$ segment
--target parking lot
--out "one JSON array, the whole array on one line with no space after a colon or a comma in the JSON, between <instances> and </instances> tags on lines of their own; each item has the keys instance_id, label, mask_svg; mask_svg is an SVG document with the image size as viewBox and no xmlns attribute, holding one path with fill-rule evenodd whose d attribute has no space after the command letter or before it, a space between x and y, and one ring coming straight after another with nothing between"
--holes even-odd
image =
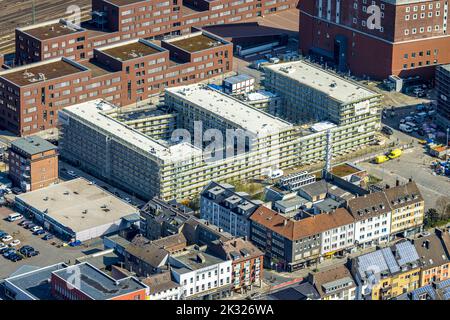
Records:
<instances>
[{"instance_id":1,"label":"parking lot","mask_svg":"<svg viewBox=\"0 0 450 320\"><path fill-rule=\"evenodd\" d=\"M14 272L20 267L24 265L30 265L40 267L46 266L60 262L64 262L73 264L77 258L94 253L103 249L103 242L99 239L95 239L91 241L85 242L79 247L62 247L62 241L56 238L46 241L42 240L42 236L34 236L31 231L19 226L20 221L10 222L6 220L9 214L15 212L8 207L0 207L0 230L10 234L14 239L18 239L22 243L16 248L18 249L25 245L29 245L41 253L39 255L16 262L10 261L3 257L0 257L0 279L7 277Z\"/></svg>"},{"instance_id":2,"label":"parking lot","mask_svg":"<svg viewBox=\"0 0 450 320\"><path fill-rule=\"evenodd\" d=\"M430 164L437 159L427 155L423 146L417 143L417 139L410 137L415 141L414 147L405 151L400 158L379 164L368 162L359 163L358 165L369 172L368 173L383 180L382 184L387 184L394 186L397 179L402 183L406 183L410 177L417 183L419 188L425 199L425 205L426 209L435 207L436 200L443 196L450 196L450 181L449 177L433 175L433 171Z\"/></svg>"}]
</instances>

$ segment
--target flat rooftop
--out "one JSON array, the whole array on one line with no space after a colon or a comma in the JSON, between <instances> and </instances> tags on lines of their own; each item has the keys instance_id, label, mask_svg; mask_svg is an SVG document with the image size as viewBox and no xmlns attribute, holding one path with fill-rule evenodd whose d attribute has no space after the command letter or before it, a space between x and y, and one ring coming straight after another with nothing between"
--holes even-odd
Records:
<instances>
[{"instance_id":1,"label":"flat rooftop","mask_svg":"<svg viewBox=\"0 0 450 320\"><path fill-rule=\"evenodd\" d=\"M65 58L55 60L51 60L28 65L0 72L0 78L3 78L19 86L25 86L45 81L52 80L79 73L88 70L76 63L70 63Z\"/></svg>"},{"instance_id":2,"label":"flat rooftop","mask_svg":"<svg viewBox=\"0 0 450 320\"><path fill-rule=\"evenodd\" d=\"M203 33L199 34L198 33L194 33L188 35L176 38L174 41L165 41L179 48L191 53L213 48L227 44L224 42L209 36Z\"/></svg>"},{"instance_id":3,"label":"flat rooftop","mask_svg":"<svg viewBox=\"0 0 450 320\"><path fill-rule=\"evenodd\" d=\"M278 97L278 95L269 91L262 90L258 90L260 91L248 93L247 96L248 100L251 101L256 101L269 99L273 99Z\"/></svg>"},{"instance_id":4,"label":"flat rooftop","mask_svg":"<svg viewBox=\"0 0 450 320\"><path fill-rule=\"evenodd\" d=\"M57 148L56 146L38 136L29 136L31 137L20 138L12 142L11 141L11 146L19 149L30 156L36 154L41 153L52 150L56 150Z\"/></svg>"},{"instance_id":5,"label":"flat rooftop","mask_svg":"<svg viewBox=\"0 0 450 320\"><path fill-rule=\"evenodd\" d=\"M104 132L107 132L118 140L140 149L149 154L163 161L180 161L184 159L188 159L192 156L201 156L203 151L188 143L182 143L171 146L166 146L144 134L105 114L105 112L114 110L114 106L102 100L95 100L65 108L59 112L65 113L76 118L82 119L82 122L89 123L93 126L98 128Z\"/></svg>"},{"instance_id":6,"label":"flat rooftop","mask_svg":"<svg viewBox=\"0 0 450 320\"><path fill-rule=\"evenodd\" d=\"M306 62L304 61L297 61L293 62L290 62L263 66L265 68L282 75L321 92L342 103L350 103L358 100L375 96L378 96L378 94L354 82L345 79Z\"/></svg>"},{"instance_id":7,"label":"flat rooftop","mask_svg":"<svg viewBox=\"0 0 450 320\"><path fill-rule=\"evenodd\" d=\"M210 113L227 121L232 123L237 127L251 132L255 134L282 131L293 128L293 125L287 122L252 107L245 103L230 96L212 89L210 87L200 84L185 86L181 87L167 88L166 91L179 98L190 102Z\"/></svg>"},{"instance_id":8,"label":"flat rooftop","mask_svg":"<svg viewBox=\"0 0 450 320\"><path fill-rule=\"evenodd\" d=\"M62 36L65 36L76 33L82 31L59 21L57 22L53 22L45 24L41 24L21 29L24 33L28 34L39 40L46 40Z\"/></svg>"},{"instance_id":9,"label":"flat rooftop","mask_svg":"<svg viewBox=\"0 0 450 320\"><path fill-rule=\"evenodd\" d=\"M157 53L160 53L164 49L158 50L156 48L139 41L128 43L123 45L119 45L105 48L100 51L111 56L118 60L122 61L126 61L150 55Z\"/></svg>"},{"instance_id":10,"label":"flat rooftop","mask_svg":"<svg viewBox=\"0 0 450 320\"><path fill-rule=\"evenodd\" d=\"M115 72L107 66L97 63L99 62L88 60L83 60L85 61L81 61L78 63L92 71L92 77L95 78L103 76Z\"/></svg>"},{"instance_id":11,"label":"flat rooftop","mask_svg":"<svg viewBox=\"0 0 450 320\"><path fill-rule=\"evenodd\" d=\"M125 279L116 280L88 263L82 263L54 272L57 277L61 278L66 281L70 281L71 285L77 289L90 297L94 300L109 300L113 298L132 293L140 290L147 289L148 287L133 277L123 278ZM74 284L71 280L74 274L74 270L77 270L77 274L81 275L79 282Z\"/></svg>"},{"instance_id":12,"label":"flat rooftop","mask_svg":"<svg viewBox=\"0 0 450 320\"><path fill-rule=\"evenodd\" d=\"M121 7L119 6L124 6L133 4L141 2L146 2L149 0L110 0L106 1L112 4Z\"/></svg>"},{"instance_id":13,"label":"flat rooftop","mask_svg":"<svg viewBox=\"0 0 450 320\"><path fill-rule=\"evenodd\" d=\"M45 212L52 219L76 232L78 232L107 224L116 222L122 218L136 213L138 209L128 204L119 198L107 192L101 188L95 185L90 185L86 179L82 178L72 180L20 195L15 197L41 212Z\"/></svg>"},{"instance_id":14,"label":"flat rooftop","mask_svg":"<svg viewBox=\"0 0 450 320\"><path fill-rule=\"evenodd\" d=\"M37 300L54 300L51 294L51 284L49 280L51 277L52 272L64 269L68 266L63 263L60 263L55 265L49 266L24 273L5 279L5 283L6 282L27 294Z\"/></svg>"}]
</instances>

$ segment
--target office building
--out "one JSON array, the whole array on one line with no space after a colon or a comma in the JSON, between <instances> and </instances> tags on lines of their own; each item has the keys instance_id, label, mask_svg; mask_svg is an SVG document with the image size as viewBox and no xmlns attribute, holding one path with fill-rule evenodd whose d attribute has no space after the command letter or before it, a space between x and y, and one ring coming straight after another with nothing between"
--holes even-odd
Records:
<instances>
[{"instance_id":1,"label":"office building","mask_svg":"<svg viewBox=\"0 0 450 320\"><path fill-rule=\"evenodd\" d=\"M24 192L32 191L49 186L58 182L58 154L57 147L49 142L37 136L18 139L12 142L9 151L9 176L15 186L20 188Z\"/></svg>"},{"instance_id":2,"label":"office building","mask_svg":"<svg viewBox=\"0 0 450 320\"><path fill-rule=\"evenodd\" d=\"M450 36L448 32L448 3L444 0L383 0L375 2L363 1L356 2L342 1L308 0L299 2L300 16L300 49L304 55L313 55L336 66L342 72L350 72L358 76L368 76L379 80L386 79L391 75L400 76L404 78L417 75L430 80L434 75L435 67L440 64L450 64L450 53L448 46ZM371 5L376 5L373 12Z\"/></svg>"},{"instance_id":3,"label":"office building","mask_svg":"<svg viewBox=\"0 0 450 320\"><path fill-rule=\"evenodd\" d=\"M437 103L437 120L440 125L444 128L450 128L450 64L449 64L438 67L436 70L436 77Z\"/></svg>"}]
</instances>

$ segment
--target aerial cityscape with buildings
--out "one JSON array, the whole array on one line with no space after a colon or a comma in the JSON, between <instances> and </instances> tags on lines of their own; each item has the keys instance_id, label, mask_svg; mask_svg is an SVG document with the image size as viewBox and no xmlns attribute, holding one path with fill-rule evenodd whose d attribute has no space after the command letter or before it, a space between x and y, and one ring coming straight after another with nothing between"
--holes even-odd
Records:
<instances>
[{"instance_id":1,"label":"aerial cityscape with buildings","mask_svg":"<svg viewBox=\"0 0 450 320\"><path fill-rule=\"evenodd\" d=\"M194 303L198 300L269 303L289 300L429 300L450 301L450 63L449 4L447 0L62 0L20 0L0 2L0 304L14 300L167 300Z\"/></svg>"}]
</instances>

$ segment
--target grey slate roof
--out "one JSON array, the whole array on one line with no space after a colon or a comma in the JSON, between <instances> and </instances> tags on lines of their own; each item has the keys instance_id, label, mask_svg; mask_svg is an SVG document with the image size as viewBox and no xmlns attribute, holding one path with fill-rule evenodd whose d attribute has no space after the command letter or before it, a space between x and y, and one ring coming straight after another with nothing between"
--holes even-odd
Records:
<instances>
[{"instance_id":1,"label":"grey slate roof","mask_svg":"<svg viewBox=\"0 0 450 320\"><path fill-rule=\"evenodd\" d=\"M49 142L43 139L38 136L29 136L31 137L21 138L16 140L11 143L11 146L17 148L21 150L25 153L29 155L32 155L48 151L57 149L57 147Z\"/></svg>"}]
</instances>

